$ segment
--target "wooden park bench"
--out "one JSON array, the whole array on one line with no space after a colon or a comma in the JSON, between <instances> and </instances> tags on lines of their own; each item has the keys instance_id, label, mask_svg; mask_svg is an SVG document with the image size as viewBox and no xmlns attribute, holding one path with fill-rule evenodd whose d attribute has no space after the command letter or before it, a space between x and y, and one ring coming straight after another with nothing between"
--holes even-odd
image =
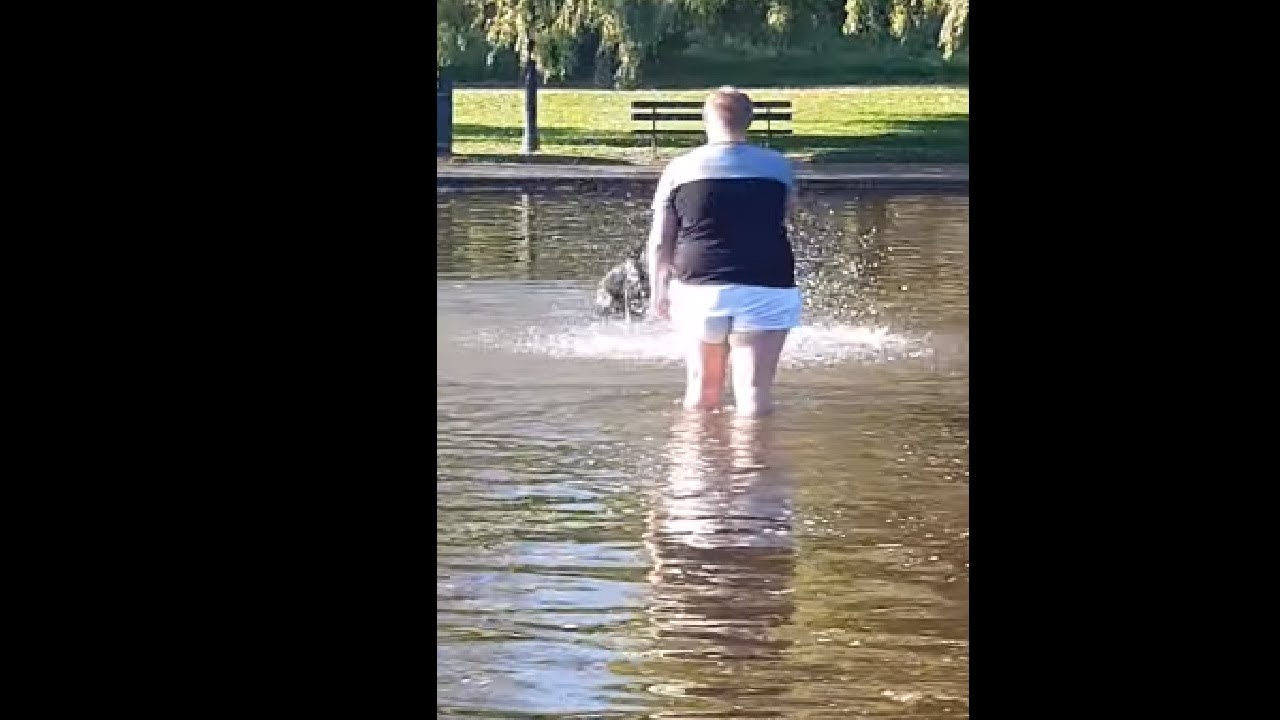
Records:
<instances>
[{"instance_id":1,"label":"wooden park bench","mask_svg":"<svg viewBox=\"0 0 1280 720\"><path fill-rule=\"evenodd\" d=\"M702 136L705 130L699 128L659 128L657 123L670 121L679 122L701 121L703 101L632 101L631 106L632 121L644 123L647 127L635 128L633 134L649 134L651 147L656 154L658 136ZM777 136L793 134L791 129L774 127L774 123L783 122L790 123L793 114L791 101L753 101L753 122L748 132L754 134L764 134L766 146ZM760 126L762 120L765 126Z\"/></svg>"}]
</instances>

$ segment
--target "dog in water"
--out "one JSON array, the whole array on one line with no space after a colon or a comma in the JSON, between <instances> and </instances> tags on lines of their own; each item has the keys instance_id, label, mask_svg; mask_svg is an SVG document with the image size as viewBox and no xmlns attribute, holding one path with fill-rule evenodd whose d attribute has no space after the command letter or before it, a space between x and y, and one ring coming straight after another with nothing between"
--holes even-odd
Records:
<instances>
[{"instance_id":1,"label":"dog in water","mask_svg":"<svg viewBox=\"0 0 1280 720\"><path fill-rule=\"evenodd\" d=\"M648 273L646 269L645 246L641 245L632 250L621 262L611 268L601 280L598 286L595 299L595 306L598 313L605 316L642 318L647 313L650 294Z\"/></svg>"}]
</instances>

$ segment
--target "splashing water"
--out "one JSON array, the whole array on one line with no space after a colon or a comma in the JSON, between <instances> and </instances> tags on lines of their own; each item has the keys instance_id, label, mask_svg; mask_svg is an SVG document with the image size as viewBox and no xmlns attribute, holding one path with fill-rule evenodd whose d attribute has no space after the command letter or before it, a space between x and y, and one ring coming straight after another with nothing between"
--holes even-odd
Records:
<instances>
[{"instance_id":1,"label":"splashing water","mask_svg":"<svg viewBox=\"0 0 1280 720\"><path fill-rule=\"evenodd\" d=\"M607 359L662 363L675 363L683 360L684 347L668 324L654 322L596 321L590 323L550 329L531 326L520 333L480 331L463 341L471 345L509 352L543 354L555 357ZM846 362L885 362L907 358L928 357L932 352L924 339L913 338L892 332L886 328L828 324L813 324L794 329L790 335L781 360L782 367L793 368L828 366Z\"/></svg>"}]
</instances>

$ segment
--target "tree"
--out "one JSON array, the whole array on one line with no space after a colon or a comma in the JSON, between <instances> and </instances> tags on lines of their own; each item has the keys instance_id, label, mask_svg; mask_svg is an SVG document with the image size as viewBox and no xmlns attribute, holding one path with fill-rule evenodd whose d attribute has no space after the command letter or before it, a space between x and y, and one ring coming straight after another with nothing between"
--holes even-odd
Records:
<instances>
[{"instance_id":1,"label":"tree","mask_svg":"<svg viewBox=\"0 0 1280 720\"><path fill-rule=\"evenodd\" d=\"M480 24L479 5L472 0L437 0L437 69L449 66L465 51L471 42L479 41L483 42L483 36L478 33Z\"/></svg>"},{"instance_id":2,"label":"tree","mask_svg":"<svg viewBox=\"0 0 1280 720\"><path fill-rule=\"evenodd\" d=\"M942 49L944 57L950 58L966 39L968 28L968 0L845 0L845 34L862 36L872 41L891 40L906 44L932 43Z\"/></svg>"},{"instance_id":3,"label":"tree","mask_svg":"<svg viewBox=\"0 0 1280 720\"><path fill-rule=\"evenodd\" d=\"M956 50L967 41L969 0L946 0L946 13L940 31L939 46L943 51L944 57L950 58Z\"/></svg>"},{"instance_id":4,"label":"tree","mask_svg":"<svg viewBox=\"0 0 1280 720\"><path fill-rule=\"evenodd\" d=\"M575 69L581 44L588 36L598 41L597 54L618 63L614 76L616 84L627 86L635 84L641 66L661 40L675 31L684 5L723 0L437 0L437 66L447 66L480 31L492 48L511 48L519 54L525 82L525 116L522 152L531 153L538 150L537 97L539 81L551 77L565 77Z\"/></svg>"},{"instance_id":5,"label":"tree","mask_svg":"<svg viewBox=\"0 0 1280 720\"><path fill-rule=\"evenodd\" d=\"M537 118L537 93L540 76L563 76L573 68L575 43L585 30L596 23L601 10L610 0L473 0L469 0L481 8L479 13L489 41L496 47L510 47L521 53L525 84L525 116L521 152L527 154L537 152L539 145Z\"/></svg>"}]
</instances>

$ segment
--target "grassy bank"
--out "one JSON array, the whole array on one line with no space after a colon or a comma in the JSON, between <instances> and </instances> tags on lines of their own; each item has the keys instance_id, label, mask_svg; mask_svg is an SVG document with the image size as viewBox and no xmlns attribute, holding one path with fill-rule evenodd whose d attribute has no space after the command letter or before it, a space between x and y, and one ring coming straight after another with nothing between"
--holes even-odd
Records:
<instances>
[{"instance_id":1,"label":"grassy bank","mask_svg":"<svg viewBox=\"0 0 1280 720\"><path fill-rule=\"evenodd\" d=\"M745 89L757 100L791 100L794 110L793 136L774 139L774 146L798 160L817 162L968 162L968 88L949 87L805 88L801 89ZM703 99L708 90L664 91L607 91L546 89L539 93L540 152L537 162L647 163L655 161L646 138L630 132L640 124L631 122L629 102L645 99ZM454 161L518 160L522 133L523 93L518 90L456 90L454 101ZM665 160L695 144L698 140L663 138L656 160ZM698 127L697 123L666 123L665 127Z\"/></svg>"}]
</instances>

